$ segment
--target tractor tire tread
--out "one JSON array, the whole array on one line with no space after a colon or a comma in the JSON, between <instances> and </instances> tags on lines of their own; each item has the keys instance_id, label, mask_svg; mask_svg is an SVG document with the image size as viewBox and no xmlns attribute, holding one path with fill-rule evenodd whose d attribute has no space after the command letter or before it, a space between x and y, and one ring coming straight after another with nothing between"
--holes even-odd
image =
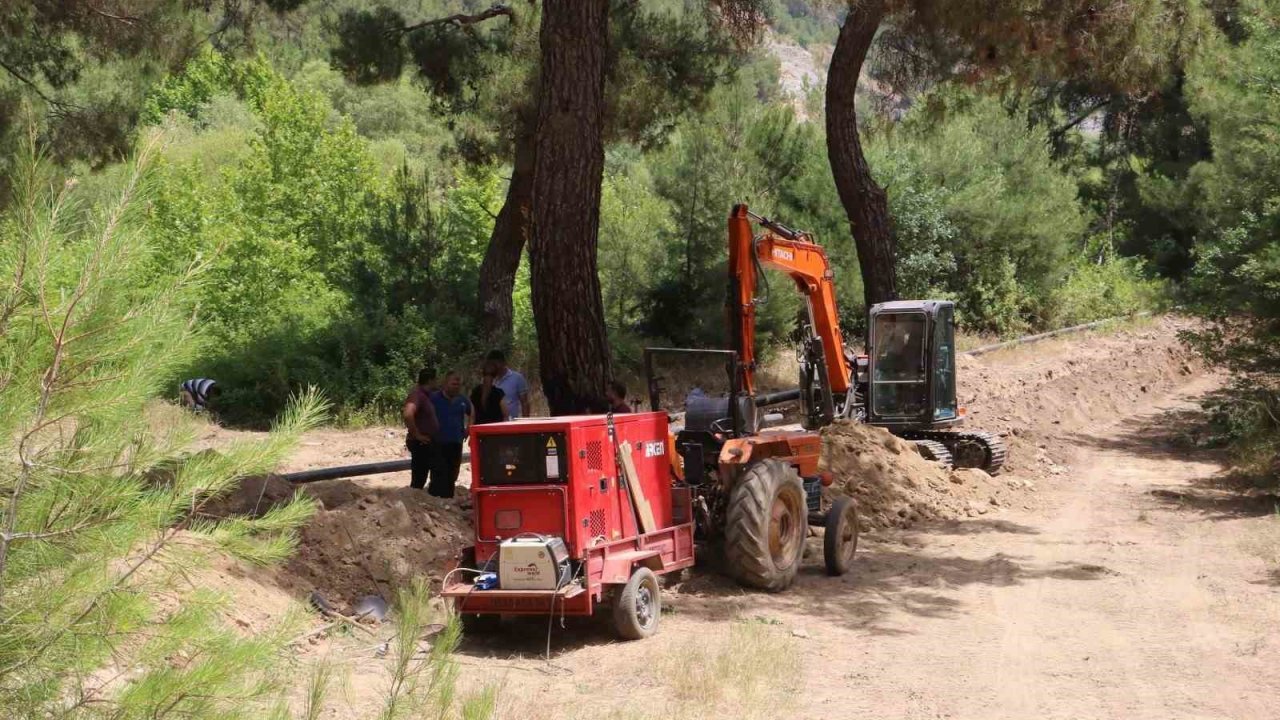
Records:
<instances>
[{"instance_id":1,"label":"tractor tire tread","mask_svg":"<svg viewBox=\"0 0 1280 720\"><path fill-rule=\"evenodd\" d=\"M788 485L800 498L800 507L805 507L803 486L798 475L787 464L774 460L766 460L750 466L731 492L726 515L724 552L731 574L741 583L750 587L771 592L781 592L793 584L800 561L799 555L790 566L779 572L769 554L768 532L770 511L774 497ZM802 525L806 522L803 516L799 521ZM803 550L803 541L798 547Z\"/></svg>"}]
</instances>

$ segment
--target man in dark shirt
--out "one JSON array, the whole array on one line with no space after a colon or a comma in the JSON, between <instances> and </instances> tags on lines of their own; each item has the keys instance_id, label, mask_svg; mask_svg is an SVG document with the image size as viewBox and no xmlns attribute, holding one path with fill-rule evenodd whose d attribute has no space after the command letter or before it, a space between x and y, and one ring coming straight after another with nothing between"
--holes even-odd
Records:
<instances>
[{"instance_id":1,"label":"man in dark shirt","mask_svg":"<svg viewBox=\"0 0 1280 720\"><path fill-rule=\"evenodd\" d=\"M466 422L471 410L470 402L461 393L462 383L460 373L450 371L445 376L442 389L431 393L431 397L439 427L433 437L435 460L427 490L430 495L443 498L452 498L460 468L463 443L466 436Z\"/></svg>"},{"instance_id":2,"label":"man in dark shirt","mask_svg":"<svg viewBox=\"0 0 1280 720\"><path fill-rule=\"evenodd\" d=\"M627 391L624 384L616 380L609 383L606 388L605 396L610 408L608 411L614 414L631 413L633 408L627 403L626 396Z\"/></svg>"},{"instance_id":3,"label":"man in dark shirt","mask_svg":"<svg viewBox=\"0 0 1280 720\"><path fill-rule=\"evenodd\" d=\"M470 397L472 410L471 425L478 425L501 422L509 420L509 411L503 390L494 383L495 375L487 365L483 370L481 383L473 388Z\"/></svg>"},{"instance_id":4,"label":"man in dark shirt","mask_svg":"<svg viewBox=\"0 0 1280 720\"><path fill-rule=\"evenodd\" d=\"M424 368L418 372L417 383L405 401L402 415L407 431L406 444L411 456L411 480L410 487L420 489L426 485L431 469L435 462L435 449L432 437L439 431L439 425L430 395L436 390L436 372L430 368Z\"/></svg>"}]
</instances>

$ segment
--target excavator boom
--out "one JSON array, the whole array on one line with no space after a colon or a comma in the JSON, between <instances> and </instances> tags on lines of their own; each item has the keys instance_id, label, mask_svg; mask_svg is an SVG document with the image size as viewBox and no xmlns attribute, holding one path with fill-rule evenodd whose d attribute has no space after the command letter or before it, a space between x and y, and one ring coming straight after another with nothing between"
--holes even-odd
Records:
<instances>
[{"instance_id":1,"label":"excavator boom","mask_svg":"<svg viewBox=\"0 0 1280 720\"><path fill-rule=\"evenodd\" d=\"M729 247L730 321L729 325L733 349L738 352L741 364L741 387L749 395L755 395L755 326L757 297L761 268L772 267L788 275L805 298L812 332L820 341L827 371L826 381L832 392L843 395L851 389L851 373L840 330L833 273L825 249L813 241L807 233L796 231L750 212L747 205L735 205L728 220ZM753 233L753 222L761 227L761 233Z\"/></svg>"}]
</instances>

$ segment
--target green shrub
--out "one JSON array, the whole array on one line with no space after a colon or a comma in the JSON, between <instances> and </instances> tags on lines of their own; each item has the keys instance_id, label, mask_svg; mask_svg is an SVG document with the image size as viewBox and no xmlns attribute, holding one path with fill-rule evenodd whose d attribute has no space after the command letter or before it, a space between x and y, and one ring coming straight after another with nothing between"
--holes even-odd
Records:
<instances>
[{"instance_id":1,"label":"green shrub","mask_svg":"<svg viewBox=\"0 0 1280 720\"><path fill-rule=\"evenodd\" d=\"M398 406L418 367L428 364L472 369L481 351L475 347L475 294L479 267L504 190L494 169L479 167L435 176L402 163L389 182L380 176L367 139L318 92L308 91L253 62L245 66L211 54L192 64L196 77L171 79L153 99L157 108L171 103L194 113L189 120L166 120L184 135L184 141L169 148L153 213L153 228L164 250L154 263L160 275L201 256L211 264L206 281L200 285L197 318L203 333L200 353L182 374L217 378L225 393L225 419L256 424L276 413L299 386L316 385L330 394L341 418L382 417ZM235 79L247 76L265 92L249 96ZM224 120L215 126L205 122L215 109ZM241 116L229 109L238 101L247 112Z\"/></svg>"},{"instance_id":2,"label":"green shrub","mask_svg":"<svg viewBox=\"0 0 1280 720\"><path fill-rule=\"evenodd\" d=\"M1074 264L1066 280L1054 291L1047 305L1050 313L1046 319L1049 325L1057 327L1081 324L1108 318L1134 314L1159 308L1165 295L1162 282L1145 277L1142 260L1135 258L1118 257L1105 241L1098 239Z\"/></svg>"}]
</instances>

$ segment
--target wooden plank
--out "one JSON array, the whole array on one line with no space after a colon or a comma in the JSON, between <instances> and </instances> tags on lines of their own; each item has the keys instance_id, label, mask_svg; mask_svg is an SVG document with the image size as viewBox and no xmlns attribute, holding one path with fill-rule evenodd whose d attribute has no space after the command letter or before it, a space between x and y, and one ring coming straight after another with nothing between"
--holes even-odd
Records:
<instances>
[{"instance_id":1,"label":"wooden plank","mask_svg":"<svg viewBox=\"0 0 1280 720\"><path fill-rule=\"evenodd\" d=\"M659 529L651 506L644 494L643 490L640 486L638 474L632 458L632 446L627 442L623 442L619 448L623 470L626 475L628 489L634 506L640 519L643 533L651 533Z\"/></svg>"}]
</instances>

